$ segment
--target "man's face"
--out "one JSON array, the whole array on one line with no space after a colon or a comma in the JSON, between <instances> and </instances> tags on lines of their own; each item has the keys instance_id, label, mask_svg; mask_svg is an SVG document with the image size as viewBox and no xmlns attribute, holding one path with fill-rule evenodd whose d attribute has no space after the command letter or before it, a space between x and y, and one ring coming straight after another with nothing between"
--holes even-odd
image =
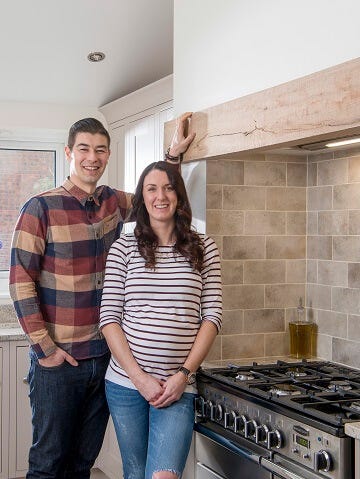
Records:
<instances>
[{"instance_id":1,"label":"man's face","mask_svg":"<svg viewBox=\"0 0 360 479\"><path fill-rule=\"evenodd\" d=\"M97 183L101 177L107 165L110 154L109 146L107 139L104 135L98 134L85 133L81 132L76 135L75 142L71 151L68 145L65 149L66 156L70 164L70 178L73 183L80 188L89 193L94 193Z\"/></svg>"}]
</instances>

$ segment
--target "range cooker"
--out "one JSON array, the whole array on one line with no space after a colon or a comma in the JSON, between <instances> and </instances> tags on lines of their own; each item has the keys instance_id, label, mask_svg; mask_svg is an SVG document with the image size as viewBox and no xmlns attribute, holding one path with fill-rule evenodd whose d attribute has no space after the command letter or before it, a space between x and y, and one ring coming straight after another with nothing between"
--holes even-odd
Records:
<instances>
[{"instance_id":1,"label":"range cooker","mask_svg":"<svg viewBox=\"0 0 360 479\"><path fill-rule=\"evenodd\" d=\"M244 479L270 479L276 477L287 479L354 479L354 440L344 433L345 422L360 421L360 371L331 362L303 360L295 363L280 361L274 364L231 365L223 368L201 368L198 374L198 385L199 395L195 401L196 419L195 417L197 479L209 478Z\"/></svg>"}]
</instances>

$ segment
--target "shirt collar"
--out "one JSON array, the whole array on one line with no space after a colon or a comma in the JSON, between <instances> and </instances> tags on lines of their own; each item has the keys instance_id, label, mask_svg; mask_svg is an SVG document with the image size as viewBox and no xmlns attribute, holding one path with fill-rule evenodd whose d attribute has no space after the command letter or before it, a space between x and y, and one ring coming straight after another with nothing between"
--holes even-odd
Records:
<instances>
[{"instance_id":1,"label":"shirt collar","mask_svg":"<svg viewBox=\"0 0 360 479\"><path fill-rule=\"evenodd\" d=\"M62 186L66 191L80 202L84 207L86 202L87 201L93 199L94 203L98 206L100 206L100 202L99 199L102 193L104 186L98 186L94 193L90 194L86 192L71 182L69 176L64 182Z\"/></svg>"}]
</instances>

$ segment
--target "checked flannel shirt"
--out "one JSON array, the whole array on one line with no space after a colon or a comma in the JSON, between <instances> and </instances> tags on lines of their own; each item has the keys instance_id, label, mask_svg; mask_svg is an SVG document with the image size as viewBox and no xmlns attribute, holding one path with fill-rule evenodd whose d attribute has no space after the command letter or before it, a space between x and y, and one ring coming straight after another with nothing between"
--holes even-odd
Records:
<instances>
[{"instance_id":1,"label":"checked flannel shirt","mask_svg":"<svg viewBox=\"0 0 360 479\"><path fill-rule=\"evenodd\" d=\"M10 291L19 321L30 342L31 347L39 359L50 355L57 345L77 359L84 359L104 355L108 350L106 343L98 328L100 303L103 284L106 257L111 245L119 236L124 222L128 216L131 204L131 195L107 186L99 186L91 196L79 188L67 179L62 186L35 196L28 200L22 209L14 231L11 254L10 279Z\"/></svg>"}]
</instances>

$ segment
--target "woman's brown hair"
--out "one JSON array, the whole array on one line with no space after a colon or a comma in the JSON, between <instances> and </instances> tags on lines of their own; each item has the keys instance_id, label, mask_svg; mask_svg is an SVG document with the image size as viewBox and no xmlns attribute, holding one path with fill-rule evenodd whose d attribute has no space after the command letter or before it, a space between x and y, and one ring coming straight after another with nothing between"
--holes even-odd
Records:
<instances>
[{"instance_id":1,"label":"woman's brown hair","mask_svg":"<svg viewBox=\"0 0 360 479\"><path fill-rule=\"evenodd\" d=\"M199 235L191 228L192 216L192 212L183 179L176 167L164 161L159 161L151 164L146 167L140 176L132 202L133 208L133 215L136 219L136 224L134 232L137 242L140 254L145 260L147 268L154 268L156 262L155 255L155 251L158 246L158 238L151 228L150 223L149 215L145 206L143 196L143 188L145 177L153 170L163 171L167 174L169 182L174 189L177 196L177 208L174 216L175 224L174 230L176 241L173 247L174 251L182 255L187 259L194 270L201 271L204 258L204 245Z\"/></svg>"}]
</instances>

